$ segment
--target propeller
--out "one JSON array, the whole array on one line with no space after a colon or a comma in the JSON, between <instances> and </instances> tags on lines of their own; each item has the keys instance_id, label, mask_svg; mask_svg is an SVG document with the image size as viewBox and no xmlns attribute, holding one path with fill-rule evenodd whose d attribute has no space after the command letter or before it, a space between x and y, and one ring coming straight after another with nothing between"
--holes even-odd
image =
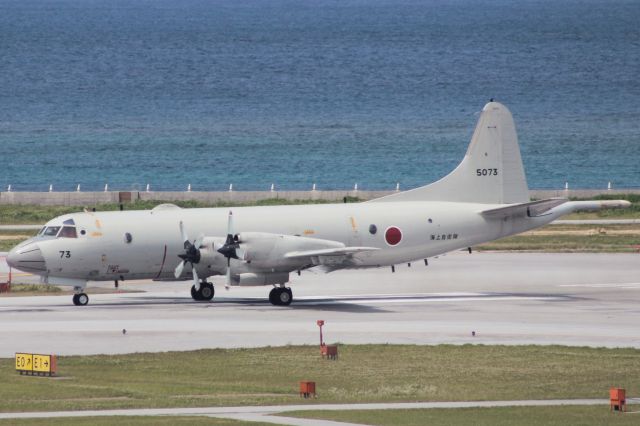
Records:
<instances>
[{"instance_id":1,"label":"propeller","mask_svg":"<svg viewBox=\"0 0 640 426\"><path fill-rule=\"evenodd\" d=\"M230 262L232 258L239 259L238 255L238 251L241 250L239 241L238 236L233 234L233 216L232 211L229 211L228 220L228 231L224 245L217 250L222 255L227 258L227 263L226 280L225 289L228 290L231 284L231 275Z\"/></svg>"},{"instance_id":2,"label":"propeller","mask_svg":"<svg viewBox=\"0 0 640 426\"><path fill-rule=\"evenodd\" d=\"M184 268L187 263L191 263L194 285L197 291L199 289L200 285L195 266L200 260L201 256L199 248L202 244L205 235L201 235L192 243L189 239L184 228L184 224L181 220L179 224L181 237L183 241L184 253L178 255L182 260L175 269L174 274L177 279L182 275Z\"/></svg>"}]
</instances>

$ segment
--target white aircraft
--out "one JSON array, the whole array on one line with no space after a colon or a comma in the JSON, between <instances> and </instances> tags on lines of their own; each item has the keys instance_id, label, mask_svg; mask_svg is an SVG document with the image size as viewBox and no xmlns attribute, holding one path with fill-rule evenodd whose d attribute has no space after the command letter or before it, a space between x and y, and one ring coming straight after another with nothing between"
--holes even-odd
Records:
<instances>
[{"instance_id":1,"label":"white aircraft","mask_svg":"<svg viewBox=\"0 0 640 426\"><path fill-rule=\"evenodd\" d=\"M86 305L89 299L84 290L88 281L116 281L134 279L192 279L191 296L196 300L212 300L215 287L205 279L217 275L226 275L226 286L273 286L268 298L273 305L289 305L293 299L291 289L286 286L291 272L317 267L330 271L346 268L382 267L419 260L537 228L571 212L630 206L628 201L569 201L565 199L530 200L512 116L506 107L495 101L484 106L464 159L450 174L432 184L365 202L348 204L253 207L183 209L166 203L145 211L85 212L60 216L48 222L35 237L21 243L8 254L7 261L11 267L40 275L45 284L74 286L73 304Z\"/></svg>"}]
</instances>

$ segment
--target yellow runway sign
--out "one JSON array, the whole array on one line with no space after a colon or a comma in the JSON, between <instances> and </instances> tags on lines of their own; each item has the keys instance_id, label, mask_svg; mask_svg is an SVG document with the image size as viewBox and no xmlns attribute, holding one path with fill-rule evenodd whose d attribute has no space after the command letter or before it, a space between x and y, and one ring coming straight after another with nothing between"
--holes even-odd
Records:
<instances>
[{"instance_id":1,"label":"yellow runway sign","mask_svg":"<svg viewBox=\"0 0 640 426\"><path fill-rule=\"evenodd\" d=\"M16 369L20 374L35 375L47 375L51 376L56 374L57 370L56 356L54 355L33 354L25 353L16 353L15 356Z\"/></svg>"}]
</instances>

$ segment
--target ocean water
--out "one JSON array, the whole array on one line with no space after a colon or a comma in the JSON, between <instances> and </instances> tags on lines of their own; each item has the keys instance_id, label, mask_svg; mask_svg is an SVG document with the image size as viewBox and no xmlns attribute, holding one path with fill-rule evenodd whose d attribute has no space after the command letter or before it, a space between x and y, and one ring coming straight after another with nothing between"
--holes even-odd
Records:
<instances>
[{"instance_id":1,"label":"ocean water","mask_svg":"<svg viewBox=\"0 0 640 426\"><path fill-rule=\"evenodd\" d=\"M635 187L640 187L640 0L591 0L352 0L289 1L285 0L120 0L0 0L0 191L10 184L14 190L73 190L78 183L85 190L142 188L150 182L152 189L224 190L231 182L237 190L268 189L273 182L280 189L347 189L358 183L360 189L412 188L435 180L454 168L464 155L480 109L492 97L506 104L514 114L530 188L561 188L567 180L572 188Z\"/></svg>"}]
</instances>

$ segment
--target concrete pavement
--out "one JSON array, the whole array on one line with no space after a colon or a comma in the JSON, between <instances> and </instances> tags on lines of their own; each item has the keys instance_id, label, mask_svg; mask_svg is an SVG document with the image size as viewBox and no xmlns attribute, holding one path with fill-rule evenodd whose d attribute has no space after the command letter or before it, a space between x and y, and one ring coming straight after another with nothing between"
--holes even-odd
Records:
<instances>
[{"instance_id":1,"label":"concrete pavement","mask_svg":"<svg viewBox=\"0 0 640 426\"><path fill-rule=\"evenodd\" d=\"M0 419L51 418L126 416L203 416L225 418L247 421L255 421L286 425L305 426L339 425L344 426L354 424L341 422L330 422L326 420L300 419L286 416L286 412L311 410L330 411L363 410L411 409L460 408L544 406L556 406L569 405L573 406L602 405L605 410L610 401L606 399L558 399L556 400L525 400L503 401L467 401L443 402L389 403L352 404L312 404L259 406L176 408L99 410L8 413L0 413ZM632 404L638 403L638 399L629 399L627 403Z\"/></svg>"}]
</instances>

